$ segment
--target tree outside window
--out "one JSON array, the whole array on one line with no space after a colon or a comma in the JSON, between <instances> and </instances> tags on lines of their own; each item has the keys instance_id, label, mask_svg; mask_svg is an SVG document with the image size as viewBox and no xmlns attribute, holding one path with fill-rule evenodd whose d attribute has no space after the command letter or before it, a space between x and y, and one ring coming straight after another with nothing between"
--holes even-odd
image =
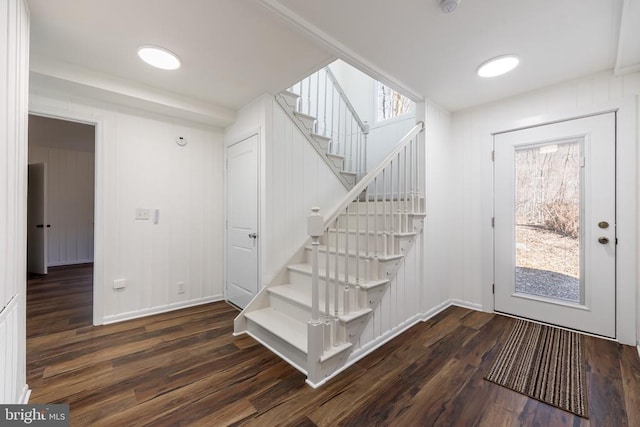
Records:
<instances>
[{"instance_id":1,"label":"tree outside window","mask_svg":"<svg viewBox=\"0 0 640 427\"><path fill-rule=\"evenodd\" d=\"M410 112L411 102L408 98L392 89L378 82L376 85L377 119L379 121L390 119Z\"/></svg>"}]
</instances>

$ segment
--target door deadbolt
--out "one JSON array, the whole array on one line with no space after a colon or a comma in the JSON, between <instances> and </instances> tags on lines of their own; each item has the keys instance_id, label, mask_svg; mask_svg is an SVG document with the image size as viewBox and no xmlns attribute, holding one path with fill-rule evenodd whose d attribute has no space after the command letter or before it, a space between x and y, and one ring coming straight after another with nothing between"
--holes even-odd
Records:
<instances>
[{"instance_id":1,"label":"door deadbolt","mask_svg":"<svg viewBox=\"0 0 640 427\"><path fill-rule=\"evenodd\" d=\"M609 227L609 223L605 221L602 221L598 223L598 227L602 229L607 229Z\"/></svg>"},{"instance_id":2,"label":"door deadbolt","mask_svg":"<svg viewBox=\"0 0 640 427\"><path fill-rule=\"evenodd\" d=\"M609 243L609 239L608 238L603 236L598 238L598 242L601 244L605 244Z\"/></svg>"}]
</instances>

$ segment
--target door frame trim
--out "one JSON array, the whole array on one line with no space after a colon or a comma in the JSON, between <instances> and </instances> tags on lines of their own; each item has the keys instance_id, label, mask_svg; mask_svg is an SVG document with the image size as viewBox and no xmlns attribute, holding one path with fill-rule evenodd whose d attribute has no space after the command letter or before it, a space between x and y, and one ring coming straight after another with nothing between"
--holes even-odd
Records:
<instances>
[{"instance_id":1,"label":"door frame trim","mask_svg":"<svg viewBox=\"0 0 640 427\"><path fill-rule=\"evenodd\" d=\"M104 324L104 308L103 304L104 294L104 261L105 255L104 246L104 220L106 213L105 197L104 166L105 161L102 118L69 111L61 111L55 107L41 106L36 108L30 107L28 113L32 115L90 125L94 126L94 225L93 230L94 236L93 269L93 326Z\"/></svg>"},{"instance_id":2,"label":"door frame trim","mask_svg":"<svg viewBox=\"0 0 640 427\"><path fill-rule=\"evenodd\" d=\"M225 142L224 155L224 243L224 261L224 275L223 292L224 300L228 302L227 287L228 271L227 267L228 263L228 226L228 212L227 208L228 204L228 155L229 148L254 136L257 136L257 168L256 175L258 180L257 191L257 228L256 233L259 235L257 249L257 269L258 287L256 295L260 292L263 287L261 283L262 279L262 266L263 262L262 257L264 240L262 237L262 201L263 184L264 180L261 174L262 170L262 129L259 127L237 135Z\"/></svg>"},{"instance_id":3,"label":"door frame trim","mask_svg":"<svg viewBox=\"0 0 640 427\"><path fill-rule=\"evenodd\" d=\"M481 196L483 201L481 209L482 291L482 306L485 311L494 312L494 299L492 288L494 281L495 250L494 231L491 222L494 215L494 176L492 156L494 135L501 133L601 114L616 111L616 142L617 146L616 159L616 217L618 241L616 263L616 340L622 344L636 345L636 336L637 321L636 317L637 301L638 268L635 263L638 252L638 191L640 187L637 170L638 162L637 136L639 96L634 95L625 97L617 102L581 108L563 112L540 115L520 120L507 120L503 123L486 125L482 130L481 153Z\"/></svg>"}]
</instances>

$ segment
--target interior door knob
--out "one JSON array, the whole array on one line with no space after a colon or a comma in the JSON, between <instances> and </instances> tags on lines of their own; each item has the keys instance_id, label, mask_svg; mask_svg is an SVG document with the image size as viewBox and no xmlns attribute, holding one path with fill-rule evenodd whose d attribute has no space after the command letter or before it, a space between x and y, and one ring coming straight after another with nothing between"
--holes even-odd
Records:
<instances>
[{"instance_id":1,"label":"interior door knob","mask_svg":"<svg viewBox=\"0 0 640 427\"><path fill-rule=\"evenodd\" d=\"M257 239L257 233L250 233L249 232L248 237L253 239Z\"/></svg>"},{"instance_id":2,"label":"interior door knob","mask_svg":"<svg viewBox=\"0 0 640 427\"><path fill-rule=\"evenodd\" d=\"M609 243L609 239L606 237L603 236L598 238L598 242L601 244L605 244Z\"/></svg>"}]
</instances>

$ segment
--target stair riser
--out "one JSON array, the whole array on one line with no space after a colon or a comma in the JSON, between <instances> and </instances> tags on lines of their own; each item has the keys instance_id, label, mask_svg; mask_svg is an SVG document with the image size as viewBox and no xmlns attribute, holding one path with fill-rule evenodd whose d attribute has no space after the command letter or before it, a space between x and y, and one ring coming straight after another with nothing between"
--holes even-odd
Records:
<instances>
[{"instance_id":1,"label":"stair riser","mask_svg":"<svg viewBox=\"0 0 640 427\"><path fill-rule=\"evenodd\" d=\"M359 240L359 249L361 252L366 250L366 234L362 233L357 234L355 233L348 233L349 247L349 251L355 251L356 240ZM374 252L377 247L377 254L381 256L385 253L384 248L385 243L385 238L381 235L378 236L377 246L375 236L371 234L369 240L370 252ZM387 250L386 255L392 255L397 254L397 243L395 246L391 243L397 239L392 239L390 235L386 237ZM340 248L344 248L347 239L344 232L340 232L338 238L338 245ZM329 238L330 246L335 246L335 232L331 231L329 233Z\"/></svg>"},{"instance_id":2,"label":"stair riser","mask_svg":"<svg viewBox=\"0 0 640 427\"><path fill-rule=\"evenodd\" d=\"M352 212L359 212L363 213L370 212L375 212L376 208L381 213L385 208L389 213L393 207L393 211L397 211L398 207L398 202L394 195L394 200L378 201L369 200L369 208L367 212L367 204L365 200L361 200L358 202L353 201L349 207L350 214ZM404 212L404 198L401 198L400 203L400 207L401 205ZM408 209L411 210L411 199L409 198L407 202Z\"/></svg>"},{"instance_id":3,"label":"stair riser","mask_svg":"<svg viewBox=\"0 0 640 427\"><path fill-rule=\"evenodd\" d=\"M364 277L367 264L372 264L372 260L367 262L366 257L360 257L359 263L358 263L354 255L348 256L349 262L349 270L350 274L355 274L356 265L359 264L360 272L361 276ZM338 269L340 274L344 274L345 268L345 257L344 253L338 253ZM334 252L329 252L329 270L331 274L332 278L335 271L335 265L336 261ZM326 265L326 252L322 251L319 251L318 256L319 266L324 269ZM306 255L306 260L310 265L312 262L312 250L307 248Z\"/></svg>"},{"instance_id":4,"label":"stair riser","mask_svg":"<svg viewBox=\"0 0 640 427\"><path fill-rule=\"evenodd\" d=\"M249 319L247 320L247 331L251 334L258 337L273 349L305 371L307 370L307 355L291 345L261 326Z\"/></svg>"},{"instance_id":5,"label":"stair riser","mask_svg":"<svg viewBox=\"0 0 640 427\"><path fill-rule=\"evenodd\" d=\"M270 306L276 310L286 314L301 322L307 323L311 318L311 312L309 308L294 301L292 301L278 294L270 293L269 296ZM310 288L310 281L309 286Z\"/></svg>"},{"instance_id":6,"label":"stair riser","mask_svg":"<svg viewBox=\"0 0 640 427\"><path fill-rule=\"evenodd\" d=\"M378 231L384 231L385 217L381 212L377 215L372 213L368 215L365 212L360 214L351 214L347 217L346 215L341 215L339 221L339 228L345 228L345 224L348 224L350 229L355 229L358 225L360 230L366 230L366 223L368 217L369 227L369 231L372 232L375 230L375 224L377 220ZM399 215L397 211L394 211L393 218L390 212L387 213L386 220L387 229L391 229L392 224L394 224L396 229L401 220L403 232L407 222L411 228L414 220L412 215L406 215L402 211Z\"/></svg>"}]
</instances>

